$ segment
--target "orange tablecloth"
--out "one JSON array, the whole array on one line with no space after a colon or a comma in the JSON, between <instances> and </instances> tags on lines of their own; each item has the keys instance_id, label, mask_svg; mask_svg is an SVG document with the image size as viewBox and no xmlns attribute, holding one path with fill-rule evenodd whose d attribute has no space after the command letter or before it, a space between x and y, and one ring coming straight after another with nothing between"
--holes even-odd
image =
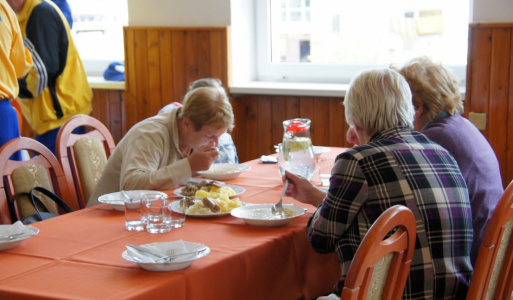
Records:
<instances>
[{"instance_id":1,"label":"orange tablecloth","mask_svg":"<svg viewBox=\"0 0 513 300\"><path fill-rule=\"evenodd\" d=\"M26 240L17 248L0 252L0 299L149 299L153 298L180 299L312 299L331 292L333 285L339 278L340 268L335 254L319 254L312 250L305 233L305 224L315 208L298 202L290 198L285 198L284 203L293 203L308 209L305 215L294 219L285 227L271 228L248 226L242 220L229 216L214 218L188 218L185 227L163 234L152 234L145 232L129 232L124 229L124 212L115 211L105 204L85 209L34 224L40 230L39 234ZM204 243L211 249L211 253L195 262L188 268L171 272L150 272L141 269L135 264L120 257L127 243L138 244L179 240ZM279 199L283 187L276 164L262 164L256 160L244 163L251 166L252 170L242 173L237 179L226 182L246 188L245 192L238 197L245 203L274 203ZM322 158L333 160L344 148L333 148L330 152L323 154ZM318 182L318 173L311 181Z\"/></svg>"}]
</instances>

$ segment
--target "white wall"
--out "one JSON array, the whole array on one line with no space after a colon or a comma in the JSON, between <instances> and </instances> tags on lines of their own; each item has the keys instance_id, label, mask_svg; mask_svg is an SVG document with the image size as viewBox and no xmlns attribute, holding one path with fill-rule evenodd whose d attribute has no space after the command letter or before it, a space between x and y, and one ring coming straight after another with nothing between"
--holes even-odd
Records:
<instances>
[{"instance_id":1,"label":"white wall","mask_svg":"<svg viewBox=\"0 0 513 300\"><path fill-rule=\"evenodd\" d=\"M127 0L129 20L129 26L168 26L181 27L225 26L230 25L230 0Z\"/></svg>"},{"instance_id":2,"label":"white wall","mask_svg":"<svg viewBox=\"0 0 513 300\"><path fill-rule=\"evenodd\" d=\"M513 22L513 0L469 0L474 3L472 6L471 19L473 23L481 22L484 23L494 23L509 22Z\"/></svg>"}]
</instances>

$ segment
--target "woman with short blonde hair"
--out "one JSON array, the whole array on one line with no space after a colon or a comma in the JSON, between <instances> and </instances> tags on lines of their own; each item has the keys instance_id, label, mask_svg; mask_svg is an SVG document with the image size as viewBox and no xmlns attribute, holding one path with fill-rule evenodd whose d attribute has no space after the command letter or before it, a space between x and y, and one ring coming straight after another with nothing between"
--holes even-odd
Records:
<instances>
[{"instance_id":1,"label":"woman with short blonde hair","mask_svg":"<svg viewBox=\"0 0 513 300\"><path fill-rule=\"evenodd\" d=\"M486 225L503 192L502 181L498 161L493 150L483 135L471 122L460 115L463 111L463 106L457 79L448 69L426 57L421 57L410 60L399 71L406 79L410 86L413 96L413 101L416 111L414 125L416 130L420 131L432 140L448 150L457 162L468 186L470 202L472 207L472 213L474 236L471 255L473 265L477 258Z\"/></svg>"}]
</instances>

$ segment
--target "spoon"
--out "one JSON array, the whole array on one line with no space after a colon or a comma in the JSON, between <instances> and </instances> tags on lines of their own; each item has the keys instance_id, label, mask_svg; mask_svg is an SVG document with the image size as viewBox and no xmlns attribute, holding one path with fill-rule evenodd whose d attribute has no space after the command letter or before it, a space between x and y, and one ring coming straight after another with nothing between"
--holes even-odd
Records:
<instances>
[{"instance_id":1,"label":"spoon","mask_svg":"<svg viewBox=\"0 0 513 300\"><path fill-rule=\"evenodd\" d=\"M16 239L20 236L24 234L24 232L20 233L19 233L6 236L0 235L0 241L6 240L10 241Z\"/></svg>"},{"instance_id":2,"label":"spoon","mask_svg":"<svg viewBox=\"0 0 513 300\"><path fill-rule=\"evenodd\" d=\"M282 204L283 199L288 186L288 181L286 178L284 185L283 191L280 199L278 203L277 204L272 206L272 213L275 214L279 213L281 214L285 212L285 211Z\"/></svg>"}]
</instances>

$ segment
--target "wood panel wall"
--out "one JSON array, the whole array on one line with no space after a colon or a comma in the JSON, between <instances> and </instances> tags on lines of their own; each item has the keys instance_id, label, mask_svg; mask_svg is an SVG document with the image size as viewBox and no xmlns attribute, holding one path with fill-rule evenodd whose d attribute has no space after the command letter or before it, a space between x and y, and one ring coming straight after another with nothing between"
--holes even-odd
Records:
<instances>
[{"instance_id":1,"label":"wood panel wall","mask_svg":"<svg viewBox=\"0 0 513 300\"><path fill-rule=\"evenodd\" d=\"M342 104L343 98L332 97L309 97L264 95L260 96L248 95L232 95L232 101L235 117L235 126L232 135L241 162L257 158L263 155L275 153L274 146L281 142L283 135L283 120L295 118L307 118L311 120L311 136L313 145L326 146L350 147L346 140L347 125L345 121L344 108Z\"/></svg>"},{"instance_id":2,"label":"wood panel wall","mask_svg":"<svg viewBox=\"0 0 513 300\"><path fill-rule=\"evenodd\" d=\"M467 81L465 107L465 116L468 117L470 112L486 113L486 129L482 131L496 153L501 169L504 187L513 179L513 23L485 23L481 24L471 24L469 28L469 45L467 69Z\"/></svg>"},{"instance_id":3,"label":"wood panel wall","mask_svg":"<svg viewBox=\"0 0 513 300\"><path fill-rule=\"evenodd\" d=\"M188 88L189 83L200 78L212 77L220 79L227 89L229 64L228 57L228 31L226 27L192 28L145 27L124 27L126 79L125 110L127 119L126 130L143 119L154 115L164 106L174 101L181 102Z\"/></svg>"}]
</instances>

